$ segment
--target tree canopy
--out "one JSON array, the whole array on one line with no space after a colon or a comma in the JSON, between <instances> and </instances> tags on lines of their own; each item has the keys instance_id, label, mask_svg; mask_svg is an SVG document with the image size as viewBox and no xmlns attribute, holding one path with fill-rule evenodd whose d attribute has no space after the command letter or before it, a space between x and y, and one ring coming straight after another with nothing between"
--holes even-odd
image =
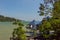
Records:
<instances>
[{"instance_id":1,"label":"tree canopy","mask_svg":"<svg viewBox=\"0 0 60 40\"><path fill-rule=\"evenodd\" d=\"M20 22L18 21L12 24L14 24L20 26L17 28L15 28L12 34L13 36L13 38L17 38L17 40L26 40L25 30L23 28L24 25Z\"/></svg>"},{"instance_id":2,"label":"tree canopy","mask_svg":"<svg viewBox=\"0 0 60 40\"><path fill-rule=\"evenodd\" d=\"M60 32L60 0L44 0L44 4L41 4L39 8L39 12L43 16L44 15L44 16L47 16L50 13L53 16L49 18L49 20L46 19L46 17L45 17L45 20L44 19L42 20L42 24L39 27L40 32L43 32L43 36L46 37L48 36L48 34L44 33L45 31L47 32L52 30L54 30L56 34ZM53 6L53 7L49 8L50 5L51 4L51 6ZM46 4L51 3L49 5ZM47 11L46 11L47 10ZM47 31L46 31L47 30ZM44 36L45 35L45 36Z\"/></svg>"}]
</instances>

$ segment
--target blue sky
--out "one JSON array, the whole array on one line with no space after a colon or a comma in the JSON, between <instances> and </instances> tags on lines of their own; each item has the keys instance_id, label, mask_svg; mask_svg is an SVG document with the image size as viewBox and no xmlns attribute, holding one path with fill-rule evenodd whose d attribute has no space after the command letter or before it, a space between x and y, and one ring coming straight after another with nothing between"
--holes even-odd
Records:
<instances>
[{"instance_id":1,"label":"blue sky","mask_svg":"<svg viewBox=\"0 0 60 40\"><path fill-rule=\"evenodd\" d=\"M37 20L41 20L42 18L42 17L38 15L40 14L36 12L40 9L37 8L41 5L39 4L43 2L42 0L0 0L0 14L6 16L12 17L23 20L30 21L34 19Z\"/></svg>"}]
</instances>

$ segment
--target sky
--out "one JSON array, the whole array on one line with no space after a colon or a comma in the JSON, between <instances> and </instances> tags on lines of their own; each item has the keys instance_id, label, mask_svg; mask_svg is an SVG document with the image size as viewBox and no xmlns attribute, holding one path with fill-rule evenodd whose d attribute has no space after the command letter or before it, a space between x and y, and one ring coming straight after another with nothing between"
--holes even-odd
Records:
<instances>
[{"instance_id":1,"label":"sky","mask_svg":"<svg viewBox=\"0 0 60 40\"><path fill-rule=\"evenodd\" d=\"M40 20L38 21L42 20L43 17L39 16L39 13L36 12L39 10L40 3L44 3L43 2L42 0L0 0L0 15L2 15L15 18L28 21L34 20L38 20L36 21Z\"/></svg>"}]
</instances>

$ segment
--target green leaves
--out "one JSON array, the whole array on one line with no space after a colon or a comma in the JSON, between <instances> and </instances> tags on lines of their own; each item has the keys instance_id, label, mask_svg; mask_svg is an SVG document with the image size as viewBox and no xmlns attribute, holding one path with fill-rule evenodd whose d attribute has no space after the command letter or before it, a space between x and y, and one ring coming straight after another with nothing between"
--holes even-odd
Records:
<instances>
[{"instance_id":1,"label":"green leaves","mask_svg":"<svg viewBox=\"0 0 60 40\"><path fill-rule=\"evenodd\" d=\"M60 0L58 1L55 0L55 3L52 4L54 8L50 10L50 8L47 7L47 6L43 6L48 4L42 4L39 9L40 10L40 14L39 14L40 16L47 16L49 14L50 11L52 16L49 20L42 20L42 24L39 27L40 32L43 32L43 35L45 38L47 38L52 35L45 33L48 32L52 30L56 32L53 35L58 35L57 33L59 33L60 32ZM46 10L48 10L46 11ZM45 1L45 0L44 0ZM49 2L48 2L49 3ZM48 8L48 9L47 8ZM47 14L46 14L47 13Z\"/></svg>"},{"instance_id":2,"label":"green leaves","mask_svg":"<svg viewBox=\"0 0 60 40\"><path fill-rule=\"evenodd\" d=\"M45 17L50 13L52 12L52 7L49 7L49 5L45 3L43 3L45 4L41 3L39 9L38 13L39 13L40 16L45 16Z\"/></svg>"},{"instance_id":3,"label":"green leaves","mask_svg":"<svg viewBox=\"0 0 60 40\"><path fill-rule=\"evenodd\" d=\"M13 24L20 26L19 27L14 29L13 33L13 37L16 37L16 35L18 39L21 40L26 40L26 37L25 32L26 32L23 28L24 25L20 22L22 21L18 22L17 21Z\"/></svg>"},{"instance_id":4,"label":"green leaves","mask_svg":"<svg viewBox=\"0 0 60 40\"><path fill-rule=\"evenodd\" d=\"M50 22L45 20L46 21L43 21L41 25L39 27L40 32L43 32L43 36L46 38L47 38L51 35L47 34L47 32L48 34L51 29L51 25Z\"/></svg>"},{"instance_id":5,"label":"green leaves","mask_svg":"<svg viewBox=\"0 0 60 40\"><path fill-rule=\"evenodd\" d=\"M51 26L50 22L46 21L45 21L41 24L40 28L42 28L39 30L47 30L48 28L48 31Z\"/></svg>"},{"instance_id":6,"label":"green leaves","mask_svg":"<svg viewBox=\"0 0 60 40\"><path fill-rule=\"evenodd\" d=\"M40 16L44 16L44 12L40 12L39 16L40 14Z\"/></svg>"},{"instance_id":7,"label":"green leaves","mask_svg":"<svg viewBox=\"0 0 60 40\"><path fill-rule=\"evenodd\" d=\"M54 3L54 6L53 13L52 13L54 18L59 18L60 20L60 1L58 1Z\"/></svg>"},{"instance_id":8,"label":"green leaves","mask_svg":"<svg viewBox=\"0 0 60 40\"><path fill-rule=\"evenodd\" d=\"M43 16L44 16L44 14L45 6L42 4L40 4L39 11L37 12L41 14L38 15Z\"/></svg>"},{"instance_id":9,"label":"green leaves","mask_svg":"<svg viewBox=\"0 0 60 40\"><path fill-rule=\"evenodd\" d=\"M21 21L16 21L12 23L15 25L21 26L25 26L24 25Z\"/></svg>"},{"instance_id":10,"label":"green leaves","mask_svg":"<svg viewBox=\"0 0 60 40\"><path fill-rule=\"evenodd\" d=\"M44 7L45 8L43 4L40 4L40 5L39 9L43 11L44 11Z\"/></svg>"}]
</instances>

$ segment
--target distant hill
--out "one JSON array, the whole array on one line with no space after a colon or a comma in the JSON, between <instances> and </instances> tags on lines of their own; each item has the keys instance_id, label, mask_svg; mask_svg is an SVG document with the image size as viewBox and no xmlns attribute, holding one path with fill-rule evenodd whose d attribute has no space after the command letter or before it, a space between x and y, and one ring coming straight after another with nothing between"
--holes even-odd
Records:
<instances>
[{"instance_id":1,"label":"distant hill","mask_svg":"<svg viewBox=\"0 0 60 40\"><path fill-rule=\"evenodd\" d=\"M8 22L17 21L15 20L21 21L19 20L14 18L8 17L6 17L2 15L0 15L0 22Z\"/></svg>"},{"instance_id":2,"label":"distant hill","mask_svg":"<svg viewBox=\"0 0 60 40\"><path fill-rule=\"evenodd\" d=\"M3 16L4 15L0 15L0 22L13 22L17 20L17 21L21 21L21 22L26 25L30 22L24 20L20 20L15 18Z\"/></svg>"}]
</instances>

